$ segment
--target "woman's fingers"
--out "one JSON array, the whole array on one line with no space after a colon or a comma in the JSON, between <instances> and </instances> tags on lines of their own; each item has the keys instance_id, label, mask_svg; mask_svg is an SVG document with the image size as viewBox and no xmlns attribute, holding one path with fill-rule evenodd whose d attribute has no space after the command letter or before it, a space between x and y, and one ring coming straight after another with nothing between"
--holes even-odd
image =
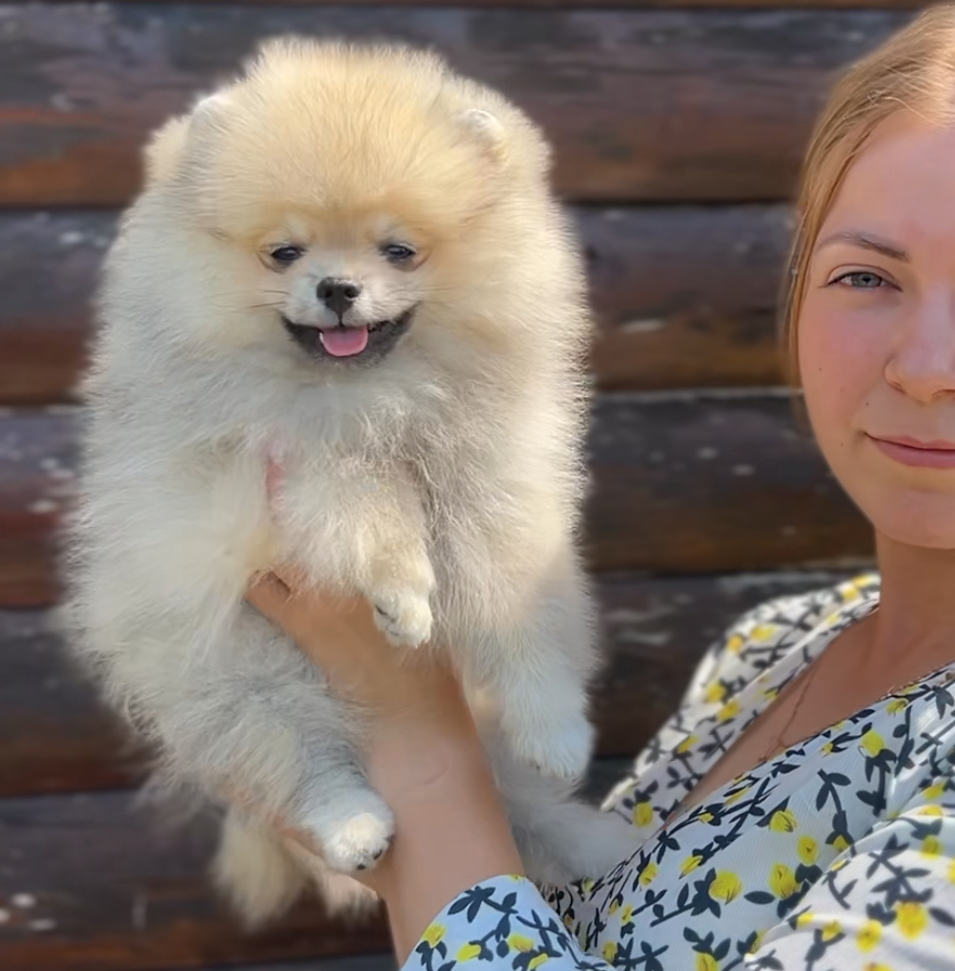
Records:
<instances>
[{"instance_id":1,"label":"woman's fingers","mask_svg":"<svg viewBox=\"0 0 955 971\"><path fill-rule=\"evenodd\" d=\"M287 612L289 602L293 595L286 583L273 573L267 573L259 576L246 591L246 599L263 614L270 619L280 623Z\"/></svg>"}]
</instances>

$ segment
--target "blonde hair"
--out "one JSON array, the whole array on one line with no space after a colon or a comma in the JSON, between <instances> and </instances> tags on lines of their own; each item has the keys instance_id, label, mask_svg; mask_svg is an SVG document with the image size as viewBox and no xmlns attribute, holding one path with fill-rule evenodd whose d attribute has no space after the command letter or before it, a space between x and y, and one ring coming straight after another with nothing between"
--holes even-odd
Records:
<instances>
[{"instance_id":1,"label":"blonde hair","mask_svg":"<svg viewBox=\"0 0 955 971\"><path fill-rule=\"evenodd\" d=\"M943 4L929 9L854 66L835 84L813 132L803 164L796 206L796 225L782 301L781 337L791 381L799 385L797 324L806 292L809 263L821 228L850 167L879 123L900 110L911 110L935 122L950 122L955 115L955 4Z\"/></svg>"}]
</instances>

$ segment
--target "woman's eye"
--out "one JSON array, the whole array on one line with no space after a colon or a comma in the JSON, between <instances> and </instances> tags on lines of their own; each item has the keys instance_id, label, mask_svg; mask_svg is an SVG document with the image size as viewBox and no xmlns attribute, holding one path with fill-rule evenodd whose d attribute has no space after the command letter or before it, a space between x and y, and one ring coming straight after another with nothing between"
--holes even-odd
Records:
<instances>
[{"instance_id":1,"label":"woman's eye","mask_svg":"<svg viewBox=\"0 0 955 971\"><path fill-rule=\"evenodd\" d=\"M270 255L273 261L282 265L288 265L295 262L303 255L304 249L301 247L290 245L285 245L276 248L270 251Z\"/></svg>"},{"instance_id":2,"label":"woman's eye","mask_svg":"<svg viewBox=\"0 0 955 971\"><path fill-rule=\"evenodd\" d=\"M852 271L843 274L832 281L832 284L837 284L854 289L876 289L881 287L887 285L888 281L878 274L872 271Z\"/></svg>"},{"instance_id":3,"label":"woman's eye","mask_svg":"<svg viewBox=\"0 0 955 971\"><path fill-rule=\"evenodd\" d=\"M415 257L416 253L414 248L406 244L400 243L389 243L381 246L380 251L384 257L393 263L403 263Z\"/></svg>"}]
</instances>

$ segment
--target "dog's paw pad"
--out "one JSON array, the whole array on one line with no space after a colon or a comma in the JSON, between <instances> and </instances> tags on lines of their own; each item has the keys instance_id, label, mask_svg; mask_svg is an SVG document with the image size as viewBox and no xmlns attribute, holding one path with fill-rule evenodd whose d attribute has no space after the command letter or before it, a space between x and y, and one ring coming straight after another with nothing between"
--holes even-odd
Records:
<instances>
[{"instance_id":1,"label":"dog's paw pad","mask_svg":"<svg viewBox=\"0 0 955 971\"><path fill-rule=\"evenodd\" d=\"M323 841L323 855L330 868L346 873L371 869L387 850L394 830L394 824L391 818L384 818L369 811L355 815L330 828Z\"/></svg>"}]
</instances>

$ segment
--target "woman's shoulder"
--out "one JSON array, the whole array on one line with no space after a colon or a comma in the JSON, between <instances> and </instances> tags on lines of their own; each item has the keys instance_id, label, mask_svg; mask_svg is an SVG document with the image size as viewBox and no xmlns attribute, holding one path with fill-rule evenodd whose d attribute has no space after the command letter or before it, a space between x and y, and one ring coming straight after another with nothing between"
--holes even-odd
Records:
<instances>
[{"instance_id":1,"label":"woman's shoulder","mask_svg":"<svg viewBox=\"0 0 955 971\"><path fill-rule=\"evenodd\" d=\"M878 573L870 572L833 584L818 587L806 592L775 597L752 608L737 619L708 650L699 664L683 699L684 705L700 701L715 701L717 691L721 697L734 694L756 677L779 661L795 643L817 628L825 629L827 620L835 621L844 607L879 597L880 579Z\"/></svg>"}]
</instances>

